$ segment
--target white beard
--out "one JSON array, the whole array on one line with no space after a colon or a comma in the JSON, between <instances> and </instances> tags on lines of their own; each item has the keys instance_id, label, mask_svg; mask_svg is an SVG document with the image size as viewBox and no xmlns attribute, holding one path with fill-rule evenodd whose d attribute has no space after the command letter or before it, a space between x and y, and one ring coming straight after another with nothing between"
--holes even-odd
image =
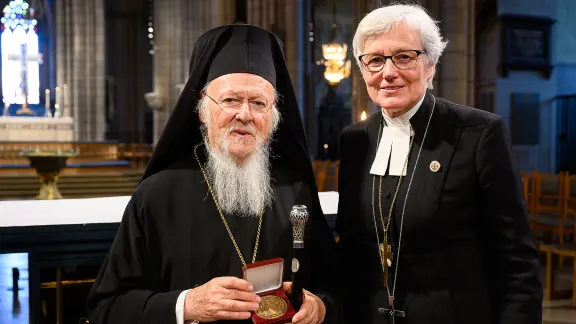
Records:
<instances>
[{"instance_id":1,"label":"white beard","mask_svg":"<svg viewBox=\"0 0 576 324\"><path fill-rule=\"evenodd\" d=\"M234 158L227 154L227 146L226 139L222 141L221 149L217 150L211 149L205 138L205 144L208 154L208 160L206 168L207 175L222 211L227 214L234 214L242 217L257 218L261 216L264 209L270 206L273 200L273 190L271 185L270 166L269 158L270 154L270 141L267 141L258 146L254 152L239 165Z\"/></svg>"}]
</instances>

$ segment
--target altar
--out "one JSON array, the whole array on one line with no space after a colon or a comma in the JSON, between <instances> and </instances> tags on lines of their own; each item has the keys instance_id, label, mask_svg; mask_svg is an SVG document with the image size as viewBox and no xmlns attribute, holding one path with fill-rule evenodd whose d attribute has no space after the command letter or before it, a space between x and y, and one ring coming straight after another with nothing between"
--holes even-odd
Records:
<instances>
[{"instance_id":1,"label":"altar","mask_svg":"<svg viewBox=\"0 0 576 324\"><path fill-rule=\"evenodd\" d=\"M8 116L0 117L0 141L36 141L59 142L70 142L74 140L74 130L73 119L70 117L61 117L57 118L47 117L30 117Z\"/></svg>"}]
</instances>

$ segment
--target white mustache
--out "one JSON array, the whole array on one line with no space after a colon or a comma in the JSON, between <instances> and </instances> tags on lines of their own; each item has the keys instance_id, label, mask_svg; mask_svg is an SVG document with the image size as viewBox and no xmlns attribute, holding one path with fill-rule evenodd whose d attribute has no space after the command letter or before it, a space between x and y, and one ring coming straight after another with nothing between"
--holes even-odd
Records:
<instances>
[{"instance_id":1,"label":"white mustache","mask_svg":"<svg viewBox=\"0 0 576 324\"><path fill-rule=\"evenodd\" d=\"M255 127L254 124L249 124L247 125L239 123L241 124L235 124L230 126L226 132L227 136L231 134L233 132L239 132L239 131L243 132L248 133L253 136L255 136L257 132Z\"/></svg>"}]
</instances>

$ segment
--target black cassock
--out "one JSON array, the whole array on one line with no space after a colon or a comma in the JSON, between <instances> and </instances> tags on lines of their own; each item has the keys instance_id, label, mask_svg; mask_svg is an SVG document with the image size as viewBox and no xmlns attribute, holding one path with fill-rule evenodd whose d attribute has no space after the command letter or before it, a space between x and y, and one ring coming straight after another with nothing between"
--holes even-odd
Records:
<instances>
[{"instance_id":1,"label":"black cassock","mask_svg":"<svg viewBox=\"0 0 576 324\"><path fill-rule=\"evenodd\" d=\"M88 307L91 314L95 315L91 320L97 323L175 323L175 303L180 292L203 284L215 277L224 276L242 277L242 264L218 212L194 157L190 156L181 163L183 167L160 172L146 179L139 187L128 204L118 234L90 295ZM325 292L331 272L330 253L334 241L322 213L313 202L311 189L304 182L291 182L297 171L286 168L273 173L275 196L273 210L268 209L263 218L257 261L280 257L284 259L284 281L291 281L292 237L292 227L289 216L292 206L296 204L306 205L310 213L306 237L307 259L302 262L308 275L307 289L316 293L328 303ZM226 215L226 220L247 263L252 260L258 220ZM198 153L204 153L203 149L199 148Z\"/></svg>"},{"instance_id":2,"label":"black cassock","mask_svg":"<svg viewBox=\"0 0 576 324\"><path fill-rule=\"evenodd\" d=\"M482 111L452 103L427 93L422 105L411 119L415 134L413 147L410 154L407 172L399 191L390 228L394 258L388 283L391 290L394 283L394 270L398 266L395 294L395 309L405 311L405 318L395 317L396 324L489 324L541 324L542 288L539 278L538 255L533 243L518 172L514 166L510 140L501 117ZM341 136L342 154L339 178L340 199L338 213L337 228L340 238L338 245L346 323L389 323L388 317L379 313L378 308L388 308L388 294L385 289L376 236L373 209L376 216L380 241L383 237L378 200L380 180L369 173L377 151L379 129L384 121L379 111L363 121L345 128ZM386 222L398 178L387 174L382 179L382 211ZM435 99L436 104L407 199L402 231L399 261L396 265L402 212L407 191ZM441 167L435 173L429 165L435 160Z\"/></svg>"},{"instance_id":3,"label":"black cassock","mask_svg":"<svg viewBox=\"0 0 576 324\"><path fill-rule=\"evenodd\" d=\"M284 55L282 42L270 32L250 25L234 24L215 28L200 36L196 41L190 64L189 78L155 148L143 178L127 207L119 231L88 298L87 306L90 322L96 324L176 323L175 307L178 296L183 290L194 288L220 276L241 276L242 264L211 196L193 152L195 146L203 142L196 108L205 84L223 75L234 73L249 73L261 76L270 82L281 96L276 108L281 114L280 124L272 136L270 162L275 201L272 209L265 211L256 261L280 257L285 260L284 281L290 281L293 244L292 227L289 215L294 204L307 205L310 216L306 228L305 249L300 271L304 274L303 287L323 299L326 305L326 323L335 323L337 308L328 291L336 288L331 280L334 240L321 209L303 126ZM251 263L258 223L256 219L243 219L230 214L225 216L246 262ZM204 147L200 145L198 152L201 163L207 162Z\"/></svg>"}]
</instances>

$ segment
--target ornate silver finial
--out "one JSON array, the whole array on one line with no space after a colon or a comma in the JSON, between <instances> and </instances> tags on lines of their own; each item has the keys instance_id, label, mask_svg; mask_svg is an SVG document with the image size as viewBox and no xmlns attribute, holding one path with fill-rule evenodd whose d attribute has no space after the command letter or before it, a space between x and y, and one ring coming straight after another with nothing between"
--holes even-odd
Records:
<instances>
[{"instance_id":1,"label":"ornate silver finial","mask_svg":"<svg viewBox=\"0 0 576 324\"><path fill-rule=\"evenodd\" d=\"M304 248L304 236L306 224L309 218L309 214L306 205L294 205L290 214L290 218L293 228L293 248Z\"/></svg>"}]
</instances>

